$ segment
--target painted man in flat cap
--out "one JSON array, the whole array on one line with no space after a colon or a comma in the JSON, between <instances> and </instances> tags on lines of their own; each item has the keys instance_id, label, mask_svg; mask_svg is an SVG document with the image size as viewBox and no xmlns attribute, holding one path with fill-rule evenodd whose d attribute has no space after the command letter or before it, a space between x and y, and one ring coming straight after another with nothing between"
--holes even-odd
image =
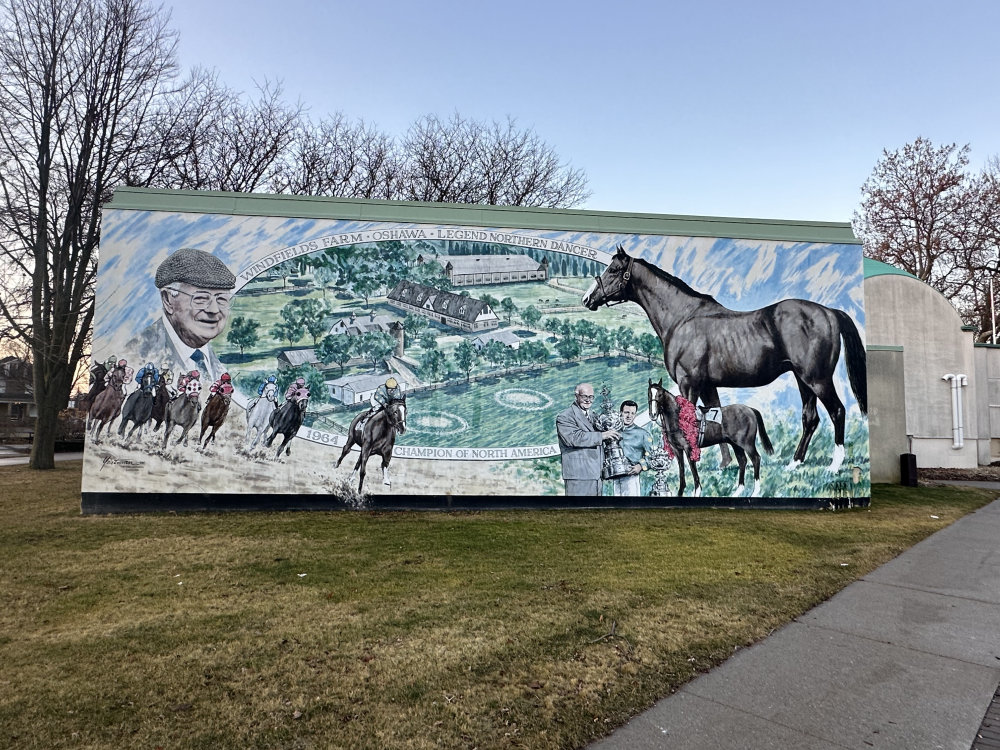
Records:
<instances>
[{"instance_id":1,"label":"painted man in flat cap","mask_svg":"<svg viewBox=\"0 0 1000 750\"><path fill-rule=\"evenodd\" d=\"M168 256L157 268L155 280L162 306L162 316L125 346L129 355L141 361L170 362L174 372L201 371L203 380L210 382L217 381L226 370L208 343L222 332L229 314L232 292L235 287L235 277L220 259L202 250L183 248Z\"/></svg>"}]
</instances>

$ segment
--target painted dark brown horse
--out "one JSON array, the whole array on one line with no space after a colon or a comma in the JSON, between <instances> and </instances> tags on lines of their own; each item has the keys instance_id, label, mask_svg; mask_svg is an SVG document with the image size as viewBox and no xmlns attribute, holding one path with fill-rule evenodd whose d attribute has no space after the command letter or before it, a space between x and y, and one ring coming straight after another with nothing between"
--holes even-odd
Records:
<instances>
[{"instance_id":1,"label":"painted dark brown horse","mask_svg":"<svg viewBox=\"0 0 1000 750\"><path fill-rule=\"evenodd\" d=\"M355 445L360 445L361 453L352 473L352 479L355 474L359 474L358 492L362 492L366 471L366 465L372 454L382 456L383 485L392 486L388 470L397 434L404 434L406 430L406 399L405 395L400 399L391 399L382 409L372 416L361 426L367 413L362 413L355 417L349 428L346 443L336 464L337 468Z\"/></svg>"},{"instance_id":2,"label":"painted dark brown horse","mask_svg":"<svg viewBox=\"0 0 1000 750\"><path fill-rule=\"evenodd\" d=\"M833 421L835 449L828 471L838 472L845 456L845 407L836 390L834 376L844 342L849 381L861 412L867 414L866 352L854 320L844 312L808 300L787 299L757 310L743 312L728 309L709 295L694 291L683 281L641 259L628 255L620 246L609 265L584 295L583 304L592 311L604 304L631 301L643 308L663 345L665 367L685 398L696 404L700 400L706 407L721 406L718 389L765 386L787 372L794 375L802 401L802 434L790 464L792 469L805 459L809 444L818 425L817 399L823 404Z\"/></svg>"}]
</instances>

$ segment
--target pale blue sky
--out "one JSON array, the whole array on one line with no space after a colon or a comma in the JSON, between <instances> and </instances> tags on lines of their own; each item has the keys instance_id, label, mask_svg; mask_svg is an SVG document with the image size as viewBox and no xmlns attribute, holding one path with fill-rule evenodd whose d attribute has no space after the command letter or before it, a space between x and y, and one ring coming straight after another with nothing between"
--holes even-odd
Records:
<instances>
[{"instance_id":1,"label":"pale blue sky","mask_svg":"<svg viewBox=\"0 0 1000 750\"><path fill-rule=\"evenodd\" d=\"M334 111L366 120L393 134L401 134L420 115L458 113L476 119L516 118L520 126L531 127L566 160L587 173L593 194L584 209L849 222L859 201L860 187L885 148L894 149L922 135L937 143L971 143L974 168L1000 150L1000 58L995 37L1000 26L1000 3L990 0L839 0L835 3L726 1L720 2L523 2L327 2L238 0L166 0L180 38L180 63L218 69L221 79L235 88L252 89L254 80L282 80L288 99L300 99L316 117Z\"/></svg>"}]
</instances>

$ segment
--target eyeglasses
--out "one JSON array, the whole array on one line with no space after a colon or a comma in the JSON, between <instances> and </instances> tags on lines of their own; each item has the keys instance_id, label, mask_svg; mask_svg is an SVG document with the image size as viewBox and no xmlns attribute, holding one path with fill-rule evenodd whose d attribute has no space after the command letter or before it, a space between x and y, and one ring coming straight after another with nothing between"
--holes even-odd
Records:
<instances>
[{"instance_id":1,"label":"eyeglasses","mask_svg":"<svg viewBox=\"0 0 1000 750\"><path fill-rule=\"evenodd\" d=\"M193 307L200 310L208 309L214 301L219 310L228 310L230 306L232 295L225 293L211 294L204 292L199 292L194 294L188 293L176 288L167 287L170 291L182 294L191 297Z\"/></svg>"},{"instance_id":2,"label":"eyeglasses","mask_svg":"<svg viewBox=\"0 0 1000 750\"><path fill-rule=\"evenodd\" d=\"M593 401L596 397L593 395L588 395L578 394L577 397L581 400L589 401Z\"/></svg>"}]
</instances>

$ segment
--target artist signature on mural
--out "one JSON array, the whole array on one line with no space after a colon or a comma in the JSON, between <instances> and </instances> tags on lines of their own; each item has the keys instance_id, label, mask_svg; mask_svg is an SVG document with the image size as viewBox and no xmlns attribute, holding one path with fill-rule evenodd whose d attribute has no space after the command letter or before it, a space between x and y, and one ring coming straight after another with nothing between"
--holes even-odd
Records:
<instances>
[{"instance_id":1,"label":"artist signature on mural","mask_svg":"<svg viewBox=\"0 0 1000 750\"><path fill-rule=\"evenodd\" d=\"M144 462L130 459L124 459L118 458L109 454L104 454L101 467L101 470L110 465L120 467L126 471L136 471L144 466Z\"/></svg>"}]
</instances>

